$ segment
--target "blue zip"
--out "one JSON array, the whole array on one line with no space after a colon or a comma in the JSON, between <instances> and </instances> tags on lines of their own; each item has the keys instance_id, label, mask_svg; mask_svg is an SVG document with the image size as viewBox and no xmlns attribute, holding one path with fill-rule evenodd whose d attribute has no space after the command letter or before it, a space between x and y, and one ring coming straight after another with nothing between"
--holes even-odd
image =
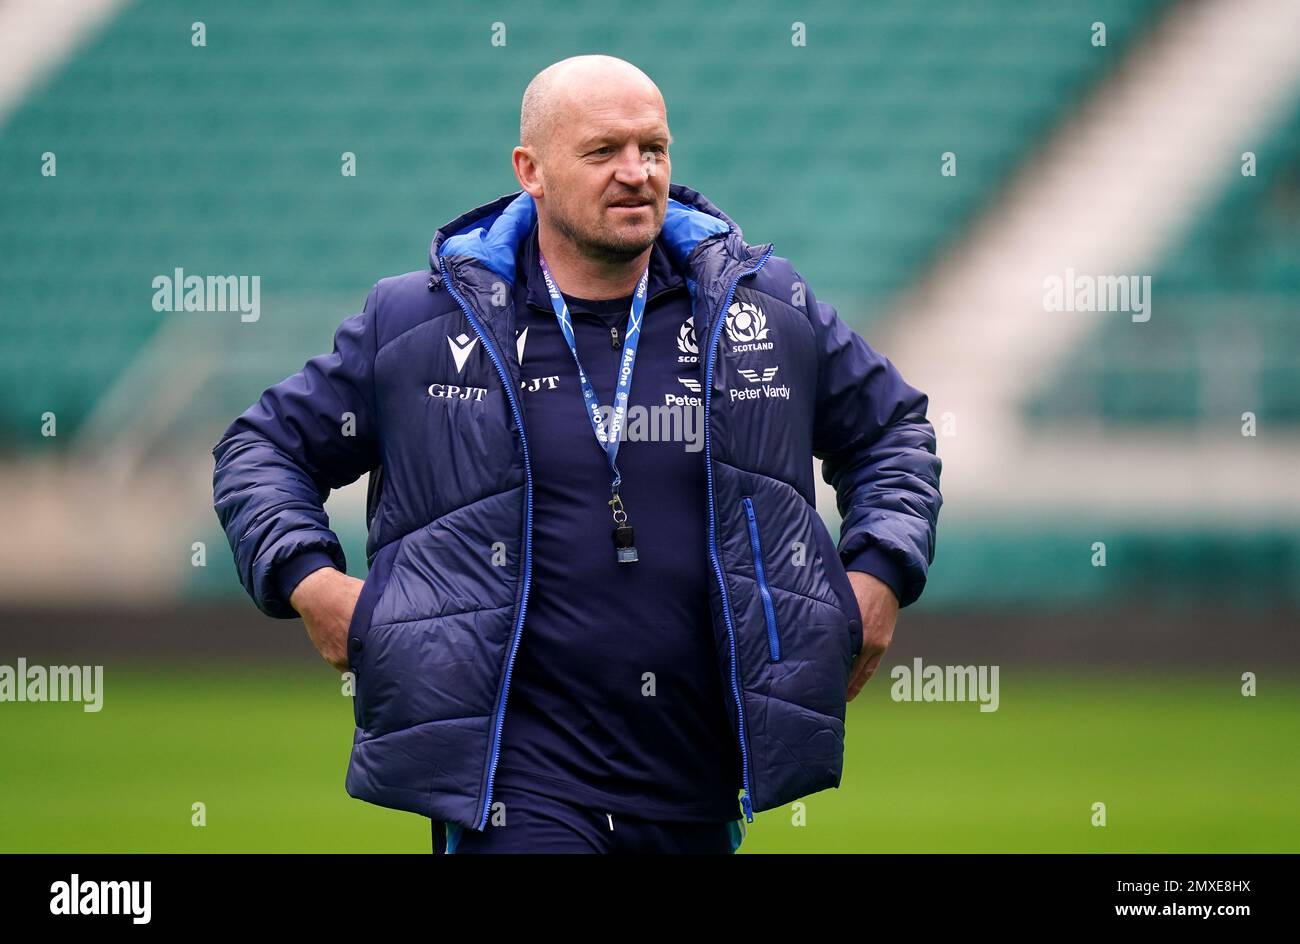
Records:
<instances>
[{"instance_id":1,"label":"blue zip","mask_svg":"<svg viewBox=\"0 0 1300 944\"><path fill-rule=\"evenodd\" d=\"M742 770L743 788L741 803L747 822L753 822L752 797L744 711L737 675L736 641L725 580L721 569L716 542L716 523L710 442L709 408L711 401L712 377L720 331L740 278L758 272L772 252L770 247L754 268L738 274L731 284L717 317L709 343L709 351L706 363L704 414L703 418L709 518L709 554L722 597L722 608L729 638L731 683L738 714L739 741L742 757Z\"/></svg>"},{"instance_id":2,"label":"blue zip","mask_svg":"<svg viewBox=\"0 0 1300 944\"><path fill-rule=\"evenodd\" d=\"M521 439L526 477L526 525L524 547L524 582L518 614L513 632L510 651L500 700L496 713L486 794L478 826L479 831L486 827L493 792L495 772L499 758L500 739L511 676L521 635L531 578L532 484L531 468L522 418L509 376L484 331L480 327L470 308L455 290L449 277L443 257L439 256L439 265L443 275L443 281L452 297L457 301L487 351L503 382Z\"/></svg>"},{"instance_id":3,"label":"blue zip","mask_svg":"<svg viewBox=\"0 0 1300 944\"><path fill-rule=\"evenodd\" d=\"M766 579L762 561L762 554L755 514L751 497L745 496L742 500L745 507L748 523L751 548L753 556L757 582L763 604L769 640L770 657L773 662L780 661L781 656L773 603Z\"/></svg>"}]
</instances>

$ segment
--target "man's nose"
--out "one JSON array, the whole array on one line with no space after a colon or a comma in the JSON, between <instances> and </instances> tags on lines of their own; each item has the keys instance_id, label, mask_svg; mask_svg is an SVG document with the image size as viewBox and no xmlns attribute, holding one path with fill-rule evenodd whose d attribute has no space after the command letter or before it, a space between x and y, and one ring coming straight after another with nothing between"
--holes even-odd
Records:
<instances>
[{"instance_id":1,"label":"man's nose","mask_svg":"<svg viewBox=\"0 0 1300 944\"><path fill-rule=\"evenodd\" d=\"M616 176L620 182L635 186L641 186L654 172L654 157L653 152L634 146L629 146L620 153Z\"/></svg>"}]
</instances>

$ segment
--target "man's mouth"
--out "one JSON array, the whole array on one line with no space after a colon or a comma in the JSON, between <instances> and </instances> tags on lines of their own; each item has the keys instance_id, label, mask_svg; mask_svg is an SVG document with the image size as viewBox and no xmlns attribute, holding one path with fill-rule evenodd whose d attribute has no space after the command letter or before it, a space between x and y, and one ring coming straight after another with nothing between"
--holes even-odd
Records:
<instances>
[{"instance_id":1,"label":"man's mouth","mask_svg":"<svg viewBox=\"0 0 1300 944\"><path fill-rule=\"evenodd\" d=\"M650 201L642 200L625 200L616 202L610 204L611 208L620 208L629 209L650 206Z\"/></svg>"}]
</instances>

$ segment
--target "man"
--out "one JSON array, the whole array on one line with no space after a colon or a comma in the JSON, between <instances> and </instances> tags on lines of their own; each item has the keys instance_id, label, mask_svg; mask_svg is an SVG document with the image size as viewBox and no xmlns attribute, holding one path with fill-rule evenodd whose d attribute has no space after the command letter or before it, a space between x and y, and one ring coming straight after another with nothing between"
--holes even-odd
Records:
<instances>
[{"instance_id":1,"label":"man","mask_svg":"<svg viewBox=\"0 0 1300 944\"><path fill-rule=\"evenodd\" d=\"M940 466L924 398L809 290L788 261L744 242L737 224L696 191L670 183L669 133L663 96L639 68L608 56L580 56L551 65L527 86L512 166L523 189L477 208L437 230L429 270L378 281L360 313L341 323L332 354L314 358L233 422L215 449L214 497L246 590L269 616L302 616L312 641L329 664L355 674L354 739L345 788L353 797L431 817L435 850L460 851L734 851L752 814L840 784L846 705L870 678L891 640L897 610L919 596L933 552ZM369 471L367 579L351 578L321 505L326 495ZM812 457L820 457L844 518L838 550L814 508Z\"/></svg>"}]
</instances>

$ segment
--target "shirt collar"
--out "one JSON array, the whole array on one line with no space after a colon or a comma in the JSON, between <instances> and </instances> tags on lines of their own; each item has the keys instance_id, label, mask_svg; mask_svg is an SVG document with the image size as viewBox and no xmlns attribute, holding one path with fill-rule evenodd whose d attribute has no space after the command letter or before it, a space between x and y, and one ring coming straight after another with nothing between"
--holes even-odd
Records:
<instances>
[{"instance_id":1,"label":"shirt collar","mask_svg":"<svg viewBox=\"0 0 1300 944\"><path fill-rule=\"evenodd\" d=\"M539 262L538 227L536 223L524 243L520 269L526 280L525 303L549 312L553 311L549 295ZM656 239L651 252L647 290L647 305L659 295L671 290L685 287L685 280L672 264L662 244L662 234Z\"/></svg>"}]
</instances>

